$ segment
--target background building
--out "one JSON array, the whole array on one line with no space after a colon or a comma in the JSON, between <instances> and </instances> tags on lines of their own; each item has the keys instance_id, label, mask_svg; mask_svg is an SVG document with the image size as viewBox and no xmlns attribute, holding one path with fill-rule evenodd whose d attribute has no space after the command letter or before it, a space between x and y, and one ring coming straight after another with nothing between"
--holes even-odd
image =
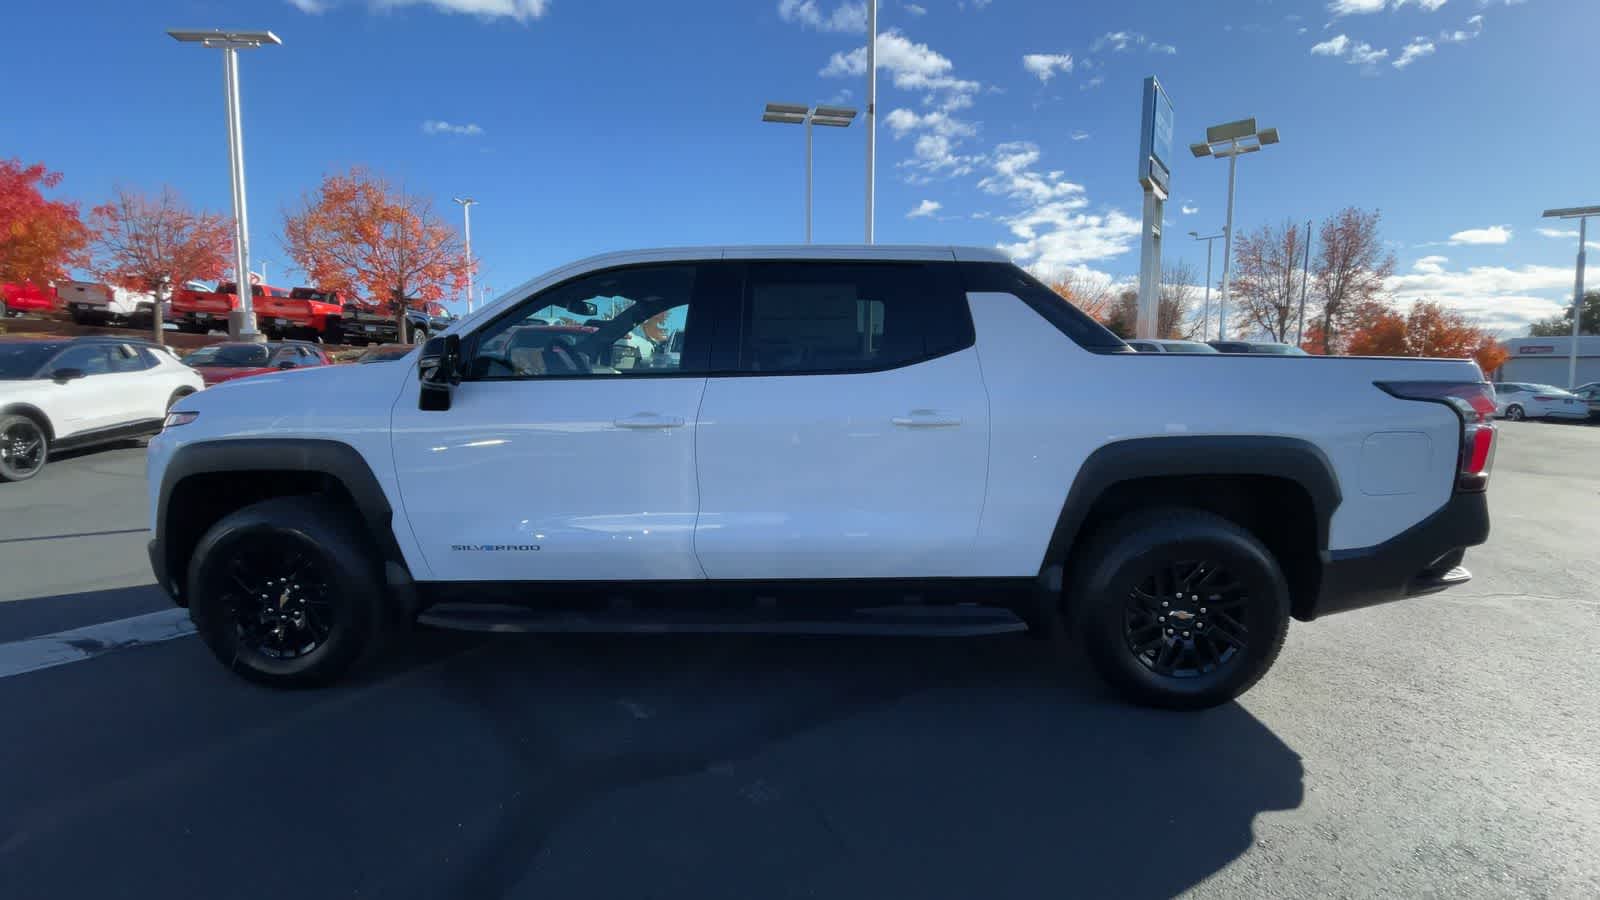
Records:
<instances>
[{"instance_id":1,"label":"background building","mask_svg":"<svg viewBox=\"0 0 1600 900\"><path fill-rule=\"evenodd\" d=\"M1503 343L1511 357L1491 376L1494 381L1526 382L1571 387L1567 383L1571 337L1530 337L1506 339ZM1600 336L1586 335L1579 337L1577 376L1577 384L1600 381Z\"/></svg>"}]
</instances>

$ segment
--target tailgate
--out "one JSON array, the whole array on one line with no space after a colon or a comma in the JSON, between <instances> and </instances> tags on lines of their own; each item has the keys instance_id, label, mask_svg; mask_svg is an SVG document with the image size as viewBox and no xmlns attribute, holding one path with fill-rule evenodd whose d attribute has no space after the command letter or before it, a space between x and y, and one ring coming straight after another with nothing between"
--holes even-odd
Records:
<instances>
[{"instance_id":1,"label":"tailgate","mask_svg":"<svg viewBox=\"0 0 1600 900\"><path fill-rule=\"evenodd\" d=\"M102 308L110 305L110 290L105 284L82 282L68 282L58 287L58 293L63 303L72 306L90 306Z\"/></svg>"}]
</instances>

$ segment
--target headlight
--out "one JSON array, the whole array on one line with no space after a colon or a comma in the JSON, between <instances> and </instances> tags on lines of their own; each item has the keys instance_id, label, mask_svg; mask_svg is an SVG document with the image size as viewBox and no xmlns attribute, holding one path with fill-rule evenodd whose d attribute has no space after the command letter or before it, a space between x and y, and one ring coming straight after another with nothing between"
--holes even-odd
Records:
<instances>
[{"instance_id":1,"label":"headlight","mask_svg":"<svg viewBox=\"0 0 1600 900\"><path fill-rule=\"evenodd\" d=\"M175 411L169 413L166 417L163 424L163 430L185 425L194 422L198 417L200 413L193 411Z\"/></svg>"}]
</instances>

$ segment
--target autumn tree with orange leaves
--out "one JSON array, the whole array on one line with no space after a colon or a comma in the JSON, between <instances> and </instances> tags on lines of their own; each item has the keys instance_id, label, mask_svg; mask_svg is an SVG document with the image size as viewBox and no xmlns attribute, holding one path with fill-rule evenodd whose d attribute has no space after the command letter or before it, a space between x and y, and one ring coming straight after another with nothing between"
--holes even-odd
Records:
<instances>
[{"instance_id":1,"label":"autumn tree with orange leaves","mask_svg":"<svg viewBox=\"0 0 1600 900\"><path fill-rule=\"evenodd\" d=\"M1484 329L1462 313L1432 301L1418 300L1405 315L1382 301L1365 301L1349 311L1346 350L1351 355L1374 356L1422 356L1474 359L1487 375L1497 369L1509 356L1494 334Z\"/></svg>"},{"instance_id":2,"label":"autumn tree with orange leaves","mask_svg":"<svg viewBox=\"0 0 1600 900\"><path fill-rule=\"evenodd\" d=\"M96 276L117 287L154 294L156 311L153 315L154 340L159 344L164 341L162 305L175 287L190 279L215 280L223 277L231 261L233 246L231 219L218 214L191 211L174 189L167 187L154 198L120 187L114 200L93 209L90 217L95 229L96 262L93 268Z\"/></svg>"},{"instance_id":3,"label":"autumn tree with orange leaves","mask_svg":"<svg viewBox=\"0 0 1600 900\"><path fill-rule=\"evenodd\" d=\"M428 198L406 193L378 174L358 166L346 173L326 176L320 186L304 198L299 209L285 215L285 249L321 290L340 290L352 295L362 291L394 313L402 335L406 335L405 306L421 309L464 290L472 268L455 230L436 215Z\"/></svg>"},{"instance_id":4,"label":"autumn tree with orange leaves","mask_svg":"<svg viewBox=\"0 0 1600 900\"><path fill-rule=\"evenodd\" d=\"M1109 281L1084 272L1069 269L1049 283L1050 288L1061 297L1095 320L1104 323L1112 316L1118 297Z\"/></svg>"},{"instance_id":5,"label":"autumn tree with orange leaves","mask_svg":"<svg viewBox=\"0 0 1600 900\"><path fill-rule=\"evenodd\" d=\"M1316 248L1311 275L1317 302L1323 354L1337 352L1341 339L1359 308L1378 301L1384 294L1386 281L1393 274L1396 262L1394 255L1386 250L1379 232L1381 214L1377 211L1364 211L1352 207L1343 210L1323 221L1320 230L1320 246Z\"/></svg>"},{"instance_id":6,"label":"autumn tree with orange leaves","mask_svg":"<svg viewBox=\"0 0 1600 900\"><path fill-rule=\"evenodd\" d=\"M33 282L40 285L65 279L69 269L86 265L90 233L80 217L77 205L66 201L47 199L42 191L58 186L62 176L45 168L42 164L23 165L20 160L0 160L0 282Z\"/></svg>"}]
</instances>

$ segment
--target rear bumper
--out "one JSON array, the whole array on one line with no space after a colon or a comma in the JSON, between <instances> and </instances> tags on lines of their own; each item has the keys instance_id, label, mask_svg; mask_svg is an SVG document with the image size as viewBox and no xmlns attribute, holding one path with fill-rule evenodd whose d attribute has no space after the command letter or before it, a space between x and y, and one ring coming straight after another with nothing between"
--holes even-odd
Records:
<instances>
[{"instance_id":1,"label":"rear bumper","mask_svg":"<svg viewBox=\"0 0 1600 900\"><path fill-rule=\"evenodd\" d=\"M1432 515L1393 538L1373 547L1331 551L1325 555L1320 589L1314 601L1297 610L1297 617L1307 621L1327 615L1433 593L1463 583L1472 577L1461 565L1466 548L1486 542L1490 531L1486 493L1454 493L1448 503Z\"/></svg>"}]
</instances>

